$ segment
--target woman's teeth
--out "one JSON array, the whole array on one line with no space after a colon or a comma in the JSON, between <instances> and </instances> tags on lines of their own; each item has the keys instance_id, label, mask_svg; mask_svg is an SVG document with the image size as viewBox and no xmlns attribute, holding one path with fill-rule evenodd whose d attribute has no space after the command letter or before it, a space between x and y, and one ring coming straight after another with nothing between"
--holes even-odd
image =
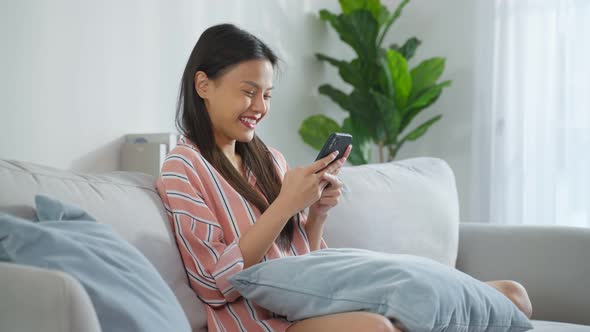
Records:
<instances>
[{"instance_id":1,"label":"woman's teeth","mask_svg":"<svg viewBox=\"0 0 590 332\"><path fill-rule=\"evenodd\" d=\"M255 128L256 122L256 120L250 118L246 118L242 117L240 120L245 126L251 129Z\"/></svg>"}]
</instances>

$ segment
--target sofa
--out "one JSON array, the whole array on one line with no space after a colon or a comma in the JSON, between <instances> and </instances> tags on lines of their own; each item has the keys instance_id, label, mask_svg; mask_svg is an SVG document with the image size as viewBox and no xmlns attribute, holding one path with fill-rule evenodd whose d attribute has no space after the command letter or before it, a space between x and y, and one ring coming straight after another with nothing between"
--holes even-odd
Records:
<instances>
[{"instance_id":1,"label":"sofa","mask_svg":"<svg viewBox=\"0 0 590 332\"><path fill-rule=\"evenodd\" d=\"M324 233L329 247L358 247L387 252L422 255L452 266L480 280L508 279L517 280L526 287L533 304L533 331L590 331L590 273L590 229L553 226L524 226L466 223L459 222L458 199L453 171L446 162L437 158L421 157L386 163L343 168L339 176L344 183L342 201L331 213ZM194 331L207 331L205 307L190 288L164 209L155 187L155 178L147 174L130 172L114 172L102 174L83 174L20 161L0 160L0 211L29 219L34 217L34 195L44 193L82 207L99 222L111 224L115 230L143 253L156 268L177 297ZM64 272L0 262L0 331L82 331L97 332L101 330L90 298L78 281Z\"/></svg>"}]
</instances>

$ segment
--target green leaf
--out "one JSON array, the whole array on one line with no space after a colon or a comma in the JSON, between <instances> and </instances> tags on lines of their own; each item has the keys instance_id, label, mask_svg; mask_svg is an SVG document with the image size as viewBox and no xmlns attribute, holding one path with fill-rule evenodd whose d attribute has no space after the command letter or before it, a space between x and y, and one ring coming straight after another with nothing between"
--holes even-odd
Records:
<instances>
[{"instance_id":1,"label":"green leaf","mask_svg":"<svg viewBox=\"0 0 590 332\"><path fill-rule=\"evenodd\" d=\"M386 50L381 49L379 60L379 71L378 78L379 86L381 87L381 91L385 92L386 95L392 98L395 94L395 90L391 72L389 68L386 52Z\"/></svg>"},{"instance_id":2,"label":"green leaf","mask_svg":"<svg viewBox=\"0 0 590 332\"><path fill-rule=\"evenodd\" d=\"M386 6L382 6L378 17L377 18L378 23L379 27L381 27L385 24L386 24L390 16L390 13Z\"/></svg>"},{"instance_id":3,"label":"green leaf","mask_svg":"<svg viewBox=\"0 0 590 332\"><path fill-rule=\"evenodd\" d=\"M358 115L360 118L352 120L366 120L370 122L363 124L369 131L374 125L374 120L376 120L378 115L373 111L375 107L373 98L369 95L367 91L355 89L349 94L350 110L351 115ZM362 125L358 122L355 122L355 124Z\"/></svg>"},{"instance_id":4,"label":"green leaf","mask_svg":"<svg viewBox=\"0 0 590 332\"><path fill-rule=\"evenodd\" d=\"M362 65L358 59L354 59L349 63L344 63L339 69L339 73L342 79L346 82L350 84L357 89L367 89L366 78L370 75L365 71L363 71Z\"/></svg>"},{"instance_id":5,"label":"green leaf","mask_svg":"<svg viewBox=\"0 0 590 332\"><path fill-rule=\"evenodd\" d=\"M339 0L340 5L344 14L350 14L353 10L365 9L369 11L377 21L379 19L382 10L382 6L379 0Z\"/></svg>"},{"instance_id":6,"label":"green leaf","mask_svg":"<svg viewBox=\"0 0 590 332\"><path fill-rule=\"evenodd\" d=\"M348 160L351 164L356 165L367 164L371 158L371 151L370 138L356 131L351 118L346 118L343 123L342 128L343 132L351 134L353 137L353 147L350 155Z\"/></svg>"},{"instance_id":7,"label":"green leaf","mask_svg":"<svg viewBox=\"0 0 590 332\"><path fill-rule=\"evenodd\" d=\"M377 45L379 46L382 44L383 40L389 29L392 25L397 19L400 16L403 9L409 2L409 0L403 0L398 6L394 12L384 23L384 28L379 38L378 37Z\"/></svg>"},{"instance_id":8,"label":"green leaf","mask_svg":"<svg viewBox=\"0 0 590 332\"><path fill-rule=\"evenodd\" d=\"M355 129L357 133L361 133L365 136L370 136L370 131L374 128L375 120L371 115L375 115L371 111L373 100L365 97L362 93L355 89L348 95L328 84L323 84L319 89L320 93L328 96L344 110L348 111L354 122Z\"/></svg>"},{"instance_id":9,"label":"green leaf","mask_svg":"<svg viewBox=\"0 0 590 332\"><path fill-rule=\"evenodd\" d=\"M375 59L376 51L376 41L379 28L378 23L370 11L364 9L354 10L349 15L343 14L337 16L324 9L320 11L320 18L329 22L339 35L340 39L353 48L359 57L367 61Z\"/></svg>"},{"instance_id":10,"label":"green leaf","mask_svg":"<svg viewBox=\"0 0 590 332\"><path fill-rule=\"evenodd\" d=\"M377 130L379 133L377 136L377 141L383 141L387 143L396 142L399 131L402 116L397 108L396 109L395 103L392 98L390 98L385 95L375 91L371 91L376 103L381 116L382 121L379 122Z\"/></svg>"},{"instance_id":11,"label":"green leaf","mask_svg":"<svg viewBox=\"0 0 590 332\"><path fill-rule=\"evenodd\" d=\"M353 47L357 53L359 57L368 61L374 60L376 56L376 40L379 28L377 20L366 10L353 11L345 20L344 18L342 25L346 33L342 35L343 40Z\"/></svg>"},{"instance_id":12,"label":"green leaf","mask_svg":"<svg viewBox=\"0 0 590 332\"><path fill-rule=\"evenodd\" d=\"M412 87L412 79L407 69L407 62L399 52L390 49L386 51L386 63L392 79L394 90L394 99L398 109L405 109Z\"/></svg>"},{"instance_id":13,"label":"green leaf","mask_svg":"<svg viewBox=\"0 0 590 332\"><path fill-rule=\"evenodd\" d=\"M349 99L349 96L340 90L335 88L329 84L322 84L318 89L319 93L327 96L344 110L348 110L351 111L351 107Z\"/></svg>"},{"instance_id":14,"label":"green leaf","mask_svg":"<svg viewBox=\"0 0 590 332\"><path fill-rule=\"evenodd\" d=\"M407 140L414 141L416 140L424 134L425 134L429 127L440 119L443 116L440 114L436 116L435 116L419 126L404 137L400 142L403 142Z\"/></svg>"},{"instance_id":15,"label":"green leaf","mask_svg":"<svg viewBox=\"0 0 590 332\"><path fill-rule=\"evenodd\" d=\"M444 81L444 82L432 86L422 91L422 92L411 104L407 109L422 108L429 106L434 100L434 99L438 97L442 91L442 89L451 85L451 81Z\"/></svg>"},{"instance_id":16,"label":"green leaf","mask_svg":"<svg viewBox=\"0 0 590 332\"><path fill-rule=\"evenodd\" d=\"M400 47L400 46L396 44L393 44L389 47L401 53L406 60L410 60L414 55L417 48L421 43L421 41L415 37L412 37L405 42L403 46Z\"/></svg>"},{"instance_id":17,"label":"green leaf","mask_svg":"<svg viewBox=\"0 0 590 332\"><path fill-rule=\"evenodd\" d=\"M368 131L366 127L359 123L358 116L352 113L351 116L345 119L342 126L342 130L354 136L354 144L360 143L359 144L372 141L372 133Z\"/></svg>"},{"instance_id":18,"label":"green leaf","mask_svg":"<svg viewBox=\"0 0 590 332\"><path fill-rule=\"evenodd\" d=\"M338 60L336 59L326 55L319 53L315 53L316 57L318 60L325 61L334 66L338 68L343 64L347 62L340 60Z\"/></svg>"},{"instance_id":19,"label":"green leaf","mask_svg":"<svg viewBox=\"0 0 590 332\"><path fill-rule=\"evenodd\" d=\"M363 74L362 68L360 63L358 59L354 59L353 61L349 62L338 60L323 54L317 53L316 56L319 60L325 61L338 68L341 78L346 82L350 84L354 87L360 88L366 86L365 81L366 74Z\"/></svg>"},{"instance_id":20,"label":"green leaf","mask_svg":"<svg viewBox=\"0 0 590 332\"><path fill-rule=\"evenodd\" d=\"M323 115L313 115L304 120L299 129L299 135L303 138L304 142L311 146L317 150L321 149L324 143L331 133L341 131L341 127L334 120Z\"/></svg>"},{"instance_id":21,"label":"green leaf","mask_svg":"<svg viewBox=\"0 0 590 332\"><path fill-rule=\"evenodd\" d=\"M421 93L426 89L436 84L443 72L445 67L445 58L436 57L429 59L423 61L417 66L411 70L412 83L413 83L411 95L410 100Z\"/></svg>"},{"instance_id":22,"label":"green leaf","mask_svg":"<svg viewBox=\"0 0 590 332\"><path fill-rule=\"evenodd\" d=\"M367 164L370 159L370 149L369 149L367 144L361 146L358 144L353 144L353 147L349 156L347 160L352 164L355 165L360 165Z\"/></svg>"},{"instance_id":23,"label":"green leaf","mask_svg":"<svg viewBox=\"0 0 590 332\"><path fill-rule=\"evenodd\" d=\"M442 92L442 89L451 85L451 81L445 81L426 90L410 105L408 107L403 113L402 125L401 126L401 131L403 131L411 121L418 113L424 109L429 106L437 100Z\"/></svg>"},{"instance_id":24,"label":"green leaf","mask_svg":"<svg viewBox=\"0 0 590 332\"><path fill-rule=\"evenodd\" d=\"M319 13L320 13L320 19L328 22L333 25L338 21L338 15L335 14L325 9L321 9Z\"/></svg>"}]
</instances>

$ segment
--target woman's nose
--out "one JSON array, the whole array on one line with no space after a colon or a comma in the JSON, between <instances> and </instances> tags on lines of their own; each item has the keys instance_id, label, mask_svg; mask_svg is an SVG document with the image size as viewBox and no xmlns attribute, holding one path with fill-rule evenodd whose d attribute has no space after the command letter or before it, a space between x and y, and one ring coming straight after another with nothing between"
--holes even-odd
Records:
<instances>
[{"instance_id":1,"label":"woman's nose","mask_svg":"<svg viewBox=\"0 0 590 332\"><path fill-rule=\"evenodd\" d=\"M267 112L267 104L263 94L261 93L256 94L256 95L253 100L252 109L256 111L260 112L264 114Z\"/></svg>"}]
</instances>

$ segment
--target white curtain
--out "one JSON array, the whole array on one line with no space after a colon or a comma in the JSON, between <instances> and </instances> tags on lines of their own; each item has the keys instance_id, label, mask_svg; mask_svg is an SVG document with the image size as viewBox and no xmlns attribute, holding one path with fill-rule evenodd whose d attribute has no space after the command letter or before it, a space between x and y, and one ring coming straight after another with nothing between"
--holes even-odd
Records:
<instances>
[{"instance_id":1,"label":"white curtain","mask_svg":"<svg viewBox=\"0 0 590 332\"><path fill-rule=\"evenodd\" d=\"M478 7L478 36L476 80L476 108L474 112L472 192L471 214L477 222L520 224L551 224L590 227L590 0L480 0Z\"/></svg>"}]
</instances>

